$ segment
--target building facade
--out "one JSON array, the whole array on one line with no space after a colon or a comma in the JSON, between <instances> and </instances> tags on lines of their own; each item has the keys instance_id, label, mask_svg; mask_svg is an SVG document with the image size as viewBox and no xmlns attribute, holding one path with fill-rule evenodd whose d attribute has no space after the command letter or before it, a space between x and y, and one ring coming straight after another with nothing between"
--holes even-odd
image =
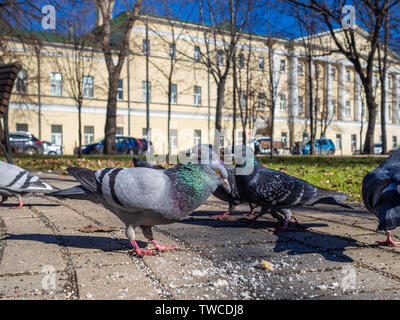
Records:
<instances>
[{"instance_id":1,"label":"building facade","mask_svg":"<svg viewBox=\"0 0 400 320\"><path fill-rule=\"evenodd\" d=\"M317 139L324 136L336 144L337 154L350 155L360 150L367 128L367 113L361 82L351 63L338 53L325 54L333 47L328 34L323 34L307 40L313 51L311 68L309 68L305 39L270 39L257 35L243 35L237 47L236 58L237 92L236 129L233 133L233 70L229 71L226 82L222 117L223 145L231 145L234 134L236 144L241 143L244 131L249 140L258 135L266 135L269 124L270 106L275 105L274 140L281 140L288 149L297 141L306 142L309 138L311 86ZM204 30L197 25L155 17L144 17L133 26L130 45L130 52L122 70L118 91L117 134L127 135L139 138L146 136L146 107L149 107L151 137L156 153L163 154L168 153L168 106L171 106L170 125L170 140L173 154L199 143L212 143L214 134L217 87L211 67L215 72L225 68L224 39L216 38L207 43ZM82 117L83 145L104 137L107 100L107 69L102 52L95 48L78 51L70 44L57 41L49 41L28 45L9 38L7 48L9 61L20 61L23 67L16 81L10 106L9 121L10 131L28 131L37 137L63 146L64 153L71 154L78 143L78 113L76 93L79 78L83 92ZM400 137L399 99L400 81L400 65L391 63L387 77L386 106L385 105L388 149L396 148ZM381 140L379 111L374 136L375 143ZM377 69L375 73L376 101L380 101L379 79ZM359 42L365 41L365 35L359 31ZM74 71L77 64L81 67L78 75ZM171 83L169 105L168 100L169 78ZM208 54L208 66L203 62ZM271 94L271 83L274 89Z\"/></svg>"}]
</instances>

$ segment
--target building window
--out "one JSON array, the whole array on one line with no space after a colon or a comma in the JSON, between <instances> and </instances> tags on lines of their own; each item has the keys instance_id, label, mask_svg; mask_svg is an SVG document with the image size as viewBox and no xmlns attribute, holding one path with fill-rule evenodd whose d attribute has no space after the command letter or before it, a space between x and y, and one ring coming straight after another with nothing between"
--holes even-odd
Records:
<instances>
[{"instance_id":1,"label":"building window","mask_svg":"<svg viewBox=\"0 0 400 320\"><path fill-rule=\"evenodd\" d=\"M346 117L350 117L351 113L351 103L350 101L346 101L346 107L345 111Z\"/></svg>"},{"instance_id":2,"label":"building window","mask_svg":"<svg viewBox=\"0 0 400 320\"><path fill-rule=\"evenodd\" d=\"M201 143L201 130L194 130L194 145L200 145Z\"/></svg>"},{"instance_id":3,"label":"building window","mask_svg":"<svg viewBox=\"0 0 400 320\"><path fill-rule=\"evenodd\" d=\"M62 96L62 74L60 73L50 73L50 77L51 93L52 96Z\"/></svg>"},{"instance_id":4,"label":"building window","mask_svg":"<svg viewBox=\"0 0 400 320\"><path fill-rule=\"evenodd\" d=\"M376 86L378 83L378 76L379 75L375 74L373 76L373 86Z\"/></svg>"},{"instance_id":5,"label":"building window","mask_svg":"<svg viewBox=\"0 0 400 320\"><path fill-rule=\"evenodd\" d=\"M307 132L303 132L303 142L306 143L309 141L309 134Z\"/></svg>"},{"instance_id":6,"label":"building window","mask_svg":"<svg viewBox=\"0 0 400 320\"><path fill-rule=\"evenodd\" d=\"M335 67L331 67L330 71L330 75L333 80L336 80L336 69Z\"/></svg>"},{"instance_id":7,"label":"building window","mask_svg":"<svg viewBox=\"0 0 400 320\"><path fill-rule=\"evenodd\" d=\"M244 66L244 54L242 53L241 52L238 56L238 66L239 68L243 68Z\"/></svg>"},{"instance_id":8,"label":"building window","mask_svg":"<svg viewBox=\"0 0 400 320\"><path fill-rule=\"evenodd\" d=\"M94 126L84 126L84 137L83 135L84 140L84 144L89 144L93 142L94 140Z\"/></svg>"},{"instance_id":9,"label":"building window","mask_svg":"<svg viewBox=\"0 0 400 320\"><path fill-rule=\"evenodd\" d=\"M145 55L150 55L150 40L143 39L142 42L142 53Z\"/></svg>"},{"instance_id":10,"label":"building window","mask_svg":"<svg viewBox=\"0 0 400 320\"><path fill-rule=\"evenodd\" d=\"M170 101L171 99L170 103L173 104L177 104L177 85L175 84L171 84L171 92Z\"/></svg>"},{"instance_id":11,"label":"building window","mask_svg":"<svg viewBox=\"0 0 400 320\"><path fill-rule=\"evenodd\" d=\"M151 82L142 81L142 101L147 102L151 102ZM147 99L148 96L148 101Z\"/></svg>"},{"instance_id":12,"label":"building window","mask_svg":"<svg viewBox=\"0 0 400 320\"><path fill-rule=\"evenodd\" d=\"M16 131L28 132L28 124L24 123L17 123L16 126Z\"/></svg>"},{"instance_id":13,"label":"building window","mask_svg":"<svg viewBox=\"0 0 400 320\"><path fill-rule=\"evenodd\" d=\"M20 70L17 75L16 80L16 84L15 82L16 88L16 92L18 93L25 94L28 92L27 87L27 71L25 70Z\"/></svg>"},{"instance_id":14,"label":"building window","mask_svg":"<svg viewBox=\"0 0 400 320\"><path fill-rule=\"evenodd\" d=\"M280 111L286 111L286 96L285 94L281 94L280 97Z\"/></svg>"},{"instance_id":15,"label":"building window","mask_svg":"<svg viewBox=\"0 0 400 320\"><path fill-rule=\"evenodd\" d=\"M342 149L342 138L341 134L336 134L336 146L338 149Z\"/></svg>"},{"instance_id":16,"label":"building window","mask_svg":"<svg viewBox=\"0 0 400 320\"><path fill-rule=\"evenodd\" d=\"M258 60L258 64L259 70L265 71L264 70L264 66L265 62L264 61L264 57L259 57Z\"/></svg>"},{"instance_id":17,"label":"building window","mask_svg":"<svg viewBox=\"0 0 400 320\"><path fill-rule=\"evenodd\" d=\"M350 70L346 70L346 81L349 82L351 81L351 74Z\"/></svg>"},{"instance_id":18,"label":"building window","mask_svg":"<svg viewBox=\"0 0 400 320\"><path fill-rule=\"evenodd\" d=\"M337 112L337 104L335 99L332 99L331 102L333 112L334 116Z\"/></svg>"},{"instance_id":19,"label":"building window","mask_svg":"<svg viewBox=\"0 0 400 320\"><path fill-rule=\"evenodd\" d=\"M298 75L303 76L304 74L303 68L303 64L304 63L300 62L298 64Z\"/></svg>"},{"instance_id":20,"label":"building window","mask_svg":"<svg viewBox=\"0 0 400 320\"><path fill-rule=\"evenodd\" d=\"M177 148L178 143L177 136L177 129L170 129L170 147L173 148Z\"/></svg>"},{"instance_id":21,"label":"building window","mask_svg":"<svg viewBox=\"0 0 400 320\"><path fill-rule=\"evenodd\" d=\"M286 132L282 132L281 135L281 142L283 143L284 147L288 147L288 136Z\"/></svg>"},{"instance_id":22,"label":"building window","mask_svg":"<svg viewBox=\"0 0 400 320\"><path fill-rule=\"evenodd\" d=\"M119 79L118 89L118 93L117 96L118 100L123 100L123 80L121 79Z\"/></svg>"},{"instance_id":23,"label":"building window","mask_svg":"<svg viewBox=\"0 0 400 320\"><path fill-rule=\"evenodd\" d=\"M176 59L176 44L174 43L170 43L169 46L169 54L172 59Z\"/></svg>"},{"instance_id":24,"label":"building window","mask_svg":"<svg viewBox=\"0 0 400 320\"><path fill-rule=\"evenodd\" d=\"M388 87L391 88L392 88L392 78L390 75L388 78Z\"/></svg>"},{"instance_id":25,"label":"building window","mask_svg":"<svg viewBox=\"0 0 400 320\"><path fill-rule=\"evenodd\" d=\"M201 104L201 87L199 86L194 86L194 105L196 106L200 106Z\"/></svg>"},{"instance_id":26,"label":"building window","mask_svg":"<svg viewBox=\"0 0 400 320\"><path fill-rule=\"evenodd\" d=\"M387 109L388 107L388 117L387 121L390 122L392 121L392 108L391 104L388 104Z\"/></svg>"},{"instance_id":27,"label":"building window","mask_svg":"<svg viewBox=\"0 0 400 320\"><path fill-rule=\"evenodd\" d=\"M397 149L398 145L397 147L397 136L392 136L392 147L393 149Z\"/></svg>"},{"instance_id":28,"label":"building window","mask_svg":"<svg viewBox=\"0 0 400 320\"><path fill-rule=\"evenodd\" d=\"M117 127L116 130L116 135L118 135L123 136L124 134L124 127Z\"/></svg>"},{"instance_id":29,"label":"building window","mask_svg":"<svg viewBox=\"0 0 400 320\"><path fill-rule=\"evenodd\" d=\"M52 144L56 144L57 145L62 146L63 139L62 138L62 125L51 125L51 140Z\"/></svg>"},{"instance_id":30,"label":"building window","mask_svg":"<svg viewBox=\"0 0 400 320\"><path fill-rule=\"evenodd\" d=\"M266 97L264 93L259 93L258 96L258 101L259 109L264 110L265 108L265 103Z\"/></svg>"},{"instance_id":31,"label":"building window","mask_svg":"<svg viewBox=\"0 0 400 320\"><path fill-rule=\"evenodd\" d=\"M223 65L224 63L224 55L222 50L218 50L217 53L217 65Z\"/></svg>"},{"instance_id":32,"label":"building window","mask_svg":"<svg viewBox=\"0 0 400 320\"><path fill-rule=\"evenodd\" d=\"M94 94L93 93L93 76L83 76L83 97L86 98L93 98Z\"/></svg>"},{"instance_id":33,"label":"building window","mask_svg":"<svg viewBox=\"0 0 400 320\"><path fill-rule=\"evenodd\" d=\"M357 136L356 134L352 134L351 136L351 140L352 152L355 152L357 149Z\"/></svg>"},{"instance_id":34,"label":"building window","mask_svg":"<svg viewBox=\"0 0 400 320\"><path fill-rule=\"evenodd\" d=\"M284 73L285 71L286 73L286 60L282 59L280 61L280 72Z\"/></svg>"},{"instance_id":35,"label":"building window","mask_svg":"<svg viewBox=\"0 0 400 320\"><path fill-rule=\"evenodd\" d=\"M298 110L299 114L303 114L304 112L304 100L303 96L299 96L298 99Z\"/></svg>"},{"instance_id":36,"label":"building window","mask_svg":"<svg viewBox=\"0 0 400 320\"><path fill-rule=\"evenodd\" d=\"M200 48L197 46L195 46L194 49L194 59L195 61L199 61L200 59Z\"/></svg>"}]
</instances>

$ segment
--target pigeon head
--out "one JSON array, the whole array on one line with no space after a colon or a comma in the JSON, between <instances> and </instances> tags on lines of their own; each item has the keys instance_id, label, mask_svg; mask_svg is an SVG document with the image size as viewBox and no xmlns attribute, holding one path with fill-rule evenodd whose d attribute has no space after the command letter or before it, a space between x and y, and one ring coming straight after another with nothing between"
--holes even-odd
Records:
<instances>
[{"instance_id":1,"label":"pigeon head","mask_svg":"<svg viewBox=\"0 0 400 320\"><path fill-rule=\"evenodd\" d=\"M231 190L230 186L227 179L228 179L228 174L226 170L223 165L215 163L211 163L213 164L203 165L204 172L205 171L206 172L214 183L215 189L219 186L221 186L229 193Z\"/></svg>"}]
</instances>

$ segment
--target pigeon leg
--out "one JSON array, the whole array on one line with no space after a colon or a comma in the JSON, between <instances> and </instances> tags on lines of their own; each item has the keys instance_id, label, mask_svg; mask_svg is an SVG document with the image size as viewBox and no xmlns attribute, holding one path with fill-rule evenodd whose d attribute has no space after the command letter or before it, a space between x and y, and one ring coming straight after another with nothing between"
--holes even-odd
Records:
<instances>
[{"instance_id":1,"label":"pigeon leg","mask_svg":"<svg viewBox=\"0 0 400 320\"><path fill-rule=\"evenodd\" d=\"M216 218L221 219L228 217L234 210L236 206L232 205L234 204L229 204L229 209L225 213L218 215L213 215L212 218Z\"/></svg>"},{"instance_id":2,"label":"pigeon leg","mask_svg":"<svg viewBox=\"0 0 400 320\"><path fill-rule=\"evenodd\" d=\"M151 250L156 250L160 252L170 250L178 250L179 248L175 246L168 245L164 246L160 245L154 238L150 240L154 245L155 246L148 249Z\"/></svg>"},{"instance_id":3,"label":"pigeon leg","mask_svg":"<svg viewBox=\"0 0 400 320\"><path fill-rule=\"evenodd\" d=\"M135 231L133 226L132 225L128 225L126 229L126 235L128 238L131 244L134 248L134 252L140 257L143 257L143 255L155 255L155 253L153 251L149 250L144 250L140 248L135 240ZM132 254L133 252L131 251L128 253Z\"/></svg>"},{"instance_id":4,"label":"pigeon leg","mask_svg":"<svg viewBox=\"0 0 400 320\"><path fill-rule=\"evenodd\" d=\"M19 205L14 207L11 207L11 209L19 209L25 204L26 206L26 203L24 203L22 202L22 198L19 194L18 197Z\"/></svg>"},{"instance_id":5,"label":"pigeon leg","mask_svg":"<svg viewBox=\"0 0 400 320\"><path fill-rule=\"evenodd\" d=\"M149 250L144 250L140 248L137 244L135 240L131 240L130 242L134 248L134 251L139 257L143 257L143 255L155 255L155 253L153 251Z\"/></svg>"},{"instance_id":6,"label":"pigeon leg","mask_svg":"<svg viewBox=\"0 0 400 320\"><path fill-rule=\"evenodd\" d=\"M170 245L164 246L160 245L153 237L153 233L152 232L151 227L147 227L142 226L143 234L146 238L150 240L154 245L155 246L148 249L151 250L156 250L160 252L168 250L174 250L179 249L175 246L168 246Z\"/></svg>"},{"instance_id":7,"label":"pigeon leg","mask_svg":"<svg viewBox=\"0 0 400 320\"><path fill-rule=\"evenodd\" d=\"M289 222L292 217L294 218L290 209L286 208L280 208L282 209L277 209L277 211L285 216L285 220L284 220L282 228L281 228L276 231L280 232L284 232L291 228L288 227ZM272 211L275 210L274 208ZM297 223L297 220L296 221Z\"/></svg>"},{"instance_id":8,"label":"pigeon leg","mask_svg":"<svg viewBox=\"0 0 400 320\"><path fill-rule=\"evenodd\" d=\"M386 230L385 233L386 231L387 239L384 241L377 241L378 244L382 245L391 246L395 246L400 245L400 242L396 242L391 239L391 231Z\"/></svg>"},{"instance_id":9,"label":"pigeon leg","mask_svg":"<svg viewBox=\"0 0 400 320\"><path fill-rule=\"evenodd\" d=\"M249 206L251 210L248 214L245 214L245 216L251 216L255 214L255 208L257 208L257 206L254 206L250 203L249 202Z\"/></svg>"}]
</instances>

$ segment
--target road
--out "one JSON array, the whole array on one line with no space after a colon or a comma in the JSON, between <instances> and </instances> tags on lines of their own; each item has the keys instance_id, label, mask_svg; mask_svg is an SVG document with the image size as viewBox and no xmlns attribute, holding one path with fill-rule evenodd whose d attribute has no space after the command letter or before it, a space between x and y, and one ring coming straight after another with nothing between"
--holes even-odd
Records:
<instances>
[{"instance_id":1,"label":"road","mask_svg":"<svg viewBox=\"0 0 400 320\"><path fill-rule=\"evenodd\" d=\"M300 224L292 223L293 229L285 233L276 232L277 223L271 216L264 216L254 223L249 223L250 217L241 215L249 211L247 205L240 206L237 213L223 220L213 219L211 215L224 212L228 205L212 197L186 219L178 223L154 228L155 238L162 244L177 245L181 250L160 253L155 256L146 256L142 259L127 253L132 248L125 236L123 224L104 208L86 201L62 200L41 196L27 196L23 199L30 204L16 211L9 208L17 203L15 198L0 207L0 299L198 299L400 299L400 247L379 247L375 241L385 239L383 232L376 233L377 219L360 206L355 211L329 206L320 206L293 210ZM75 185L73 178L56 174L39 174L43 180L61 188ZM78 230L89 225L105 231L88 233ZM139 230L137 234L139 246L145 247L148 243ZM393 237L399 240L400 232L396 230ZM114 231L107 231L111 226Z\"/></svg>"}]
</instances>

